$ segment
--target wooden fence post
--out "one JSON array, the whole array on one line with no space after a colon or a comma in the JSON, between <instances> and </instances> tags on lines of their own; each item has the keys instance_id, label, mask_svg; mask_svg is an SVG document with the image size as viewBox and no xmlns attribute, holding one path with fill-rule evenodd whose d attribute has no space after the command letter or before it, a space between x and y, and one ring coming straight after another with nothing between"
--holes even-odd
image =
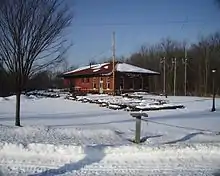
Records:
<instances>
[{"instance_id":1,"label":"wooden fence post","mask_svg":"<svg viewBox=\"0 0 220 176\"><path fill-rule=\"evenodd\" d=\"M144 117L148 117L148 114L144 113L139 113L135 112L137 113L131 113L130 115L135 118L136 118L136 124L135 139L135 143L139 144L140 143L141 131L141 118Z\"/></svg>"}]
</instances>

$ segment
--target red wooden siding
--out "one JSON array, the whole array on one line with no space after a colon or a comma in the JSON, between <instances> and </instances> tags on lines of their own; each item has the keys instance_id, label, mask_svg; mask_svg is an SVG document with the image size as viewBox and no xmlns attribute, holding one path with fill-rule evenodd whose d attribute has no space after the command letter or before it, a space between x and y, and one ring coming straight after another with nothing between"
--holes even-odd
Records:
<instances>
[{"instance_id":1,"label":"red wooden siding","mask_svg":"<svg viewBox=\"0 0 220 176\"><path fill-rule=\"evenodd\" d=\"M72 87L76 87L74 88L83 92L98 93L109 93L113 92L113 78L112 76L92 77L84 76L86 77L68 78L64 81L67 82L68 82L68 80L72 83ZM122 91L127 92L131 91L148 90L148 81L149 77L146 75L141 75L134 77L128 76L125 74L117 73L115 79L115 91ZM100 81L102 80L103 91L100 90ZM70 83L69 86L71 85ZM109 84L109 88L108 86Z\"/></svg>"},{"instance_id":2,"label":"red wooden siding","mask_svg":"<svg viewBox=\"0 0 220 176\"><path fill-rule=\"evenodd\" d=\"M103 93L107 92L111 92L113 87L113 80L112 76L108 77L104 76L105 77L88 77L76 78L72 78L64 79L65 84L68 83L70 87L70 80L71 82L73 87L82 91L91 92L95 92L99 93L100 91L100 81L102 80L103 89ZM108 86L109 84L109 88Z\"/></svg>"}]
</instances>

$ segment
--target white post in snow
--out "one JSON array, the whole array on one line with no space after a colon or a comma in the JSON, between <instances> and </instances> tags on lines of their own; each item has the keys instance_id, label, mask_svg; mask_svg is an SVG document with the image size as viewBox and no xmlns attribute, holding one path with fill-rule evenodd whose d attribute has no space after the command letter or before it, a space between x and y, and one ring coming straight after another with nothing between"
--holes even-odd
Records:
<instances>
[{"instance_id":1,"label":"white post in snow","mask_svg":"<svg viewBox=\"0 0 220 176\"><path fill-rule=\"evenodd\" d=\"M139 144L140 143L141 129L141 117L148 117L148 114L144 113L139 113L135 112L137 113L131 113L130 115L135 118L136 118L136 124L135 139L135 143Z\"/></svg>"}]
</instances>

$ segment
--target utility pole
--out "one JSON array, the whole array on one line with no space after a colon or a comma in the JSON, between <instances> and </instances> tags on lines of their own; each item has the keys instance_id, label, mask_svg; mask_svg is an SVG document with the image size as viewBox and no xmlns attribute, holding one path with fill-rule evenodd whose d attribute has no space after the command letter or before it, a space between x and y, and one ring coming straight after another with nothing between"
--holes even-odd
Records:
<instances>
[{"instance_id":1,"label":"utility pole","mask_svg":"<svg viewBox=\"0 0 220 176\"><path fill-rule=\"evenodd\" d=\"M215 104L215 93L216 95L215 90L215 79L216 73L216 69L212 69L212 73L213 85L213 102L211 111L213 112L216 111Z\"/></svg>"},{"instance_id":2,"label":"utility pole","mask_svg":"<svg viewBox=\"0 0 220 176\"><path fill-rule=\"evenodd\" d=\"M160 63L163 64L163 92L166 97L166 58L165 57L161 59Z\"/></svg>"},{"instance_id":3,"label":"utility pole","mask_svg":"<svg viewBox=\"0 0 220 176\"><path fill-rule=\"evenodd\" d=\"M113 67L112 65L113 71L112 69L113 75L113 95L115 95L115 32L113 32L112 35L112 61Z\"/></svg>"},{"instance_id":4,"label":"utility pole","mask_svg":"<svg viewBox=\"0 0 220 176\"><path fill-rule=\"evenodd\" d=\"M176 58L174 58L172 62L174 65L174 88L173 93L175 97L176 94L176 73L177 67L176 62Z\"/></svg>"},{"instance_id":5,"label":"utility pole","mask_svg":"<svg viewBox=\"0 0 220 176\"><path fill-rule=\"evenodd\" d=\"M184 93L186 97L187 95L187 61L188 63L187 55L187 51L185 47L184 50L184 56L185 54L183 62L184 66Z\"/></svg>"}]
</instances>

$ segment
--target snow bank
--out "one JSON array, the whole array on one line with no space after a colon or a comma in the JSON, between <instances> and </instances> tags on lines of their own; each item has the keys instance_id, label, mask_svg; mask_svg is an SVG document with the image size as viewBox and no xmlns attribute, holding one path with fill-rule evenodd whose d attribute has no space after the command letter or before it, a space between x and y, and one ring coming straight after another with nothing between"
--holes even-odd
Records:
<instances>
[{"instance_id":1,"label":"snow bank","mask_svg":"<svg viewBox=\"0 0 220 176\"><path fill-rule=\"evenodd\" d=\"M0 96L0 101L16 101L16 95L11 95L13 96L3 97L5 98L1 97ZM22 102L23 101L24 101L32 99L37 99L37 97L33 95L29 96L27 96L23 94L22 94L20 98Z\"/></svg>"},{"instance_id":2,"label":"snow bank","mask_svg":"<svg viewBox=\"0 0 220 176\"><path fill-rule=\"evenodd\" d=\"M18 143L23 145L27 145L30 143L55 144L54 145L66 144L71 145L90 145L95 144L99 145L104 144L106 145L121 144L129 143L126 141L115 133L113 130L107 129L97 129L67 128L56 128L41 126L30 126L19 128L21 127L0 126L0 134L4 134L5 135L0 135L0 141L4 141L8 143Z\"/></svg>"},{"instance_id":3,"label":"snow bank","mask_svg":"<svg viewBox=\"0 0 220 176\"><path fill-rule=\"evenodd\" d=\"M7 99L7 97L0 97L0 102L8 100Z\"/></svg>"},{"instance_id":4,"label":"snow bank","mask_svg":"<svg viewBox=\"0 0 220 176\"><path fill-rule=\"evenodd\" d=\"M211 155L216 153L220 156L219 152L220 148L220 143L212 144L214 143L196 144L174 145L152 146L147 146L127 145L123 146L95 145L84 146L64 145L58 145L48 144L32 143L25 145L20 144L4 143L0 143L0 154L16 155L29 154L33 154L45 156L46 155L51 155L59 157L63 157L67 156L70 158L75 155L75 156L88 153L88 152L95 153L102 151L105 155L111 154L115 155L132 154L136 155L139 153L145 153L145 155L151 156L153 155L162 157L163 154L169 155L174 158L178 157L185 158L190 157L185 154L187 153L193 155L198 154L202 154L202 155L206 154ZM89 151L84 152L86 147Z\"/></svg>"},{"instance_id":5,"label":"snow bank","mask_svg":"<svg viewBox=\"0 0 220 176\"><path fill-rule=\"evenodd\" d=\"M145 175L176 175L180 174L187 175L194 175L202 172L203 174L212 173L218 169L218 163L220 156L219 152L220 148L220 144L200 144L176 146L177 145L168 145L161 147L152 147L131 145L127 146L78 146L59 145L39 144L30 144L26 146L7 143L0 143L0 164L5 166L1 168L3 172L9 174L15 173L25 175L31 174L36 175L56 175L60 174L71 175Z\"/></svg>"}]
</instances>

